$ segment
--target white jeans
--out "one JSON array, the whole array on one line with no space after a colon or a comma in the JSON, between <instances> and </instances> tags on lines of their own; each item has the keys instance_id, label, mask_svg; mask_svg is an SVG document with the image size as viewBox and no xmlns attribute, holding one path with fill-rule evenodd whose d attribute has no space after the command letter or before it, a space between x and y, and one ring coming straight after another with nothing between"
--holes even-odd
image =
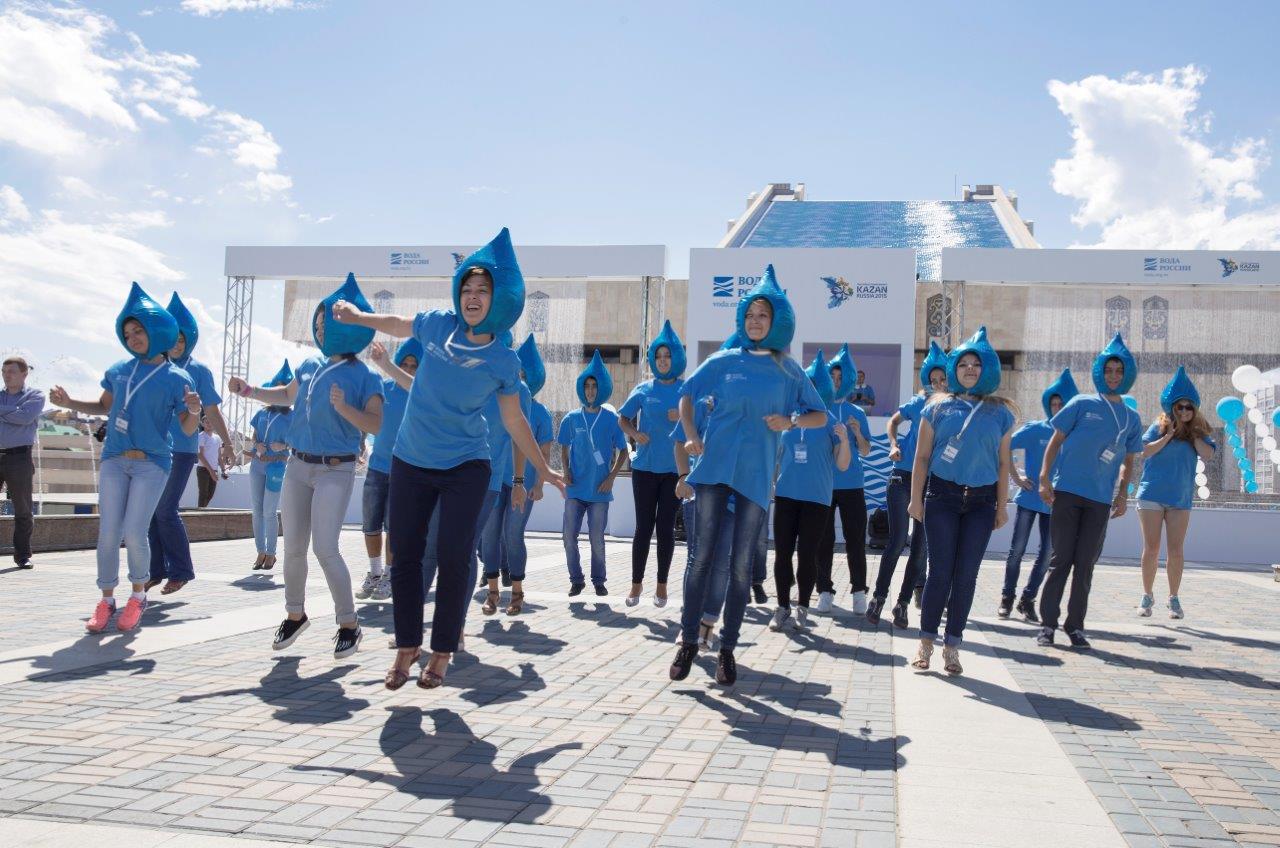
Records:
<instances>
[{"instance_id":1,"label":"white jeans","mask_svg":"<svg viewBox=\"0 0 1280 848\"><path fill-rule=\"evenodd\" d=\"M339 549L339 536L354 482L354 463L348 462L336 466L305 463L294 456L288 460L280 501L283 522L285 598L286 612L290 614L304 613L308 567L307 548L309 543L323 571L334 603L336 620L339 625L353 624L356 620L355 604L350 573Z\"/></svg>"}]
</instances>

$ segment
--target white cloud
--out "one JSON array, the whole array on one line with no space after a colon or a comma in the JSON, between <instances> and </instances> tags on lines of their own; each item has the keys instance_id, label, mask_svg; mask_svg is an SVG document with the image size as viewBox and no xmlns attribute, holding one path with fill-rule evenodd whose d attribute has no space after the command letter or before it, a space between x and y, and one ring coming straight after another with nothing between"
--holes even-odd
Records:
<instances>
[{"instance_id":1,"label":"white cloud","mask_svg":"<svg viewBox=\"0 0 1280 848\"><path fill-rule=\"evenodd\" d=\"M58 179L63 195L70 198L87 199L100 199L103 195L86 181L78 177L70 175L62 175Z\"/></svg>"},{"instance_id":2,"label":"white cloud","mask_svg":"<svg viewBox=\"0 0 1280 848\"><path fill-rule=\"evenodd\" d=\"M1174 248L1267 249L1280 247L1280 206L1257 206L1263 198L1256 181L1270 163L1265 143L1251 138L1239 139L1226 148L1210 144L1211 115L1196 113L1206 74L1193 64L1154 75L1131 74L1117 80L1097 74L1075 82L1050 81L1047 89L1071 124L1073 144L1069 157L1056 161L1051 172L1054 191L1080 201L1072 220L1080 227L1099 226L1102 232L1095 246L1109 248Z\"/></svg>"},{"instance_id":3,"label":"white cloud","mask_svg":"<svg viewBox=\"0 0 1280 848\"><path fill-rule=\"evenodd\" d=\"M465 194L474 195L497 193L507 194L506 189L484 185L469 186L464 189Z\"/></svg>"},{"instance_id":4,"label":"white cloud","mask_svg":"<svg viewBox=\"0 0 1280 848\"><path fill-rule=\"evenodd\" d=\"M227 12L264 11L272 12L299 8L303 8L303 4L299 4L294 0L182 0L181 7L186 11L204 17L219 15Z\"/></svg>"},{"instance_id":5,"label":"white cloud","mask_svg":"<svg viewBox=\"0 0 1280 848\"><path fill-rule=\"evenodd\" d=\"M24 222L30 220L30 213L20 193L10 185L2 185L0 189L0 227L11 223Z\"/></svg>"}]
</instances>

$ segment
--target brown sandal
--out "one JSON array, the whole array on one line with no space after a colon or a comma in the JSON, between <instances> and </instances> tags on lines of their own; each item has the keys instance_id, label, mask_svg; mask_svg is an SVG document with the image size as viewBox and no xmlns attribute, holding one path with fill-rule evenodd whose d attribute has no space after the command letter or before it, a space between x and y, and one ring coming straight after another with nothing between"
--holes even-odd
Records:
<instances>
[{"instance_id":1,"label":"brown sandal","mask_svg":"<svg viewBox=\"0 0 1280 848\"><path fill-rule=\"evenodd\" d=\"M482 607L482 612L486 615L492 615L496 612L498 603L500 596L500 592L495 590L488 590L487 597Z\"/></svg>"},{"instance_id":2,"label":"brown sandal","mask_svg":"<svg viewBox=\"0 0 1280 848\"><path fill-rule=\"evenodd\" d=\"M427 689L437 688L443 685L445 677L444 675L435 671L431 668L431 663L435 661L438 657L444 657L446 671L450 654L437 652L433 652L429 661L423 668L418 679L417 684L420 688Z\"/></svg>"},{"instance_id":3,"label":"brown sandal","mask_svg":"<svg viewBox=\"0 0 1280 848\"><path fill-rule=\"evenodd\" d=\"M522 611L524 593L512 591L509 604L505 611L508 616L518 616Z\"/></svg>"},{"instance_id":4,"label":"brown sandal","mask_svg":"<svg viewBox=\"0 0 1280 848\"><path fill-rule=\"evenodd\" d=\"M407 664L407 668L402 668L400 663L401 657L398 653L393 665L386 673L384 680L385 687L389 690L397 690L406 684L411 675L409 669L421 658L421 650L417 648Z\"/></svg>"},{"instance_id":5,"label":"brown sandal","mask_svg":"<svg viewBox=\"0 0 1280 848\"><path fill-rule=\"evenodd\" d=\"M182 580L169 580L161 590L161 595L166 595L174 593L178 591L184 587L188 581Z\"/></svg>"},{"instance_id":6,"label":"brown sandal","mask_svg":"<svg viewBox=\"0 0 1280 848\"><path fill-rule=\"evenodd\" d=\"M928 670L930 666L930 662L934 647L932 644L920 643L916 656L910 665L915 669L922 671Z\"/></svg>"}]
</instances>

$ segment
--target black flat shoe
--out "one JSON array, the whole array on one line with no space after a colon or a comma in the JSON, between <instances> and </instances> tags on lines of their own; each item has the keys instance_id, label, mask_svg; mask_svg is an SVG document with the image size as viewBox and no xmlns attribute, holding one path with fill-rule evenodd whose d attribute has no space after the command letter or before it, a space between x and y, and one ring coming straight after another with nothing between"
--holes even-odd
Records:
<instances>
[{"instance_id":1,"label":"black flat shoe","mask_svg":"<svg viewBox=\"0 0 1280 848\"><path fill-rule=\"evenodd\" d=\"M717 682L722 685L731 686L736 682L736 662L733 652L729 650L722 649L719 653L718 663L715 677Z\"/></svg>"},{"instance_id":2,"label":"black flat shoe","mask_svg":"<svg viewBox=\"0 0 1280 848\"><path fill-rule=\"evenodd\" d=\"M681 643L676 655L669 668L669 678L673 681L681 681L687 678L698 652L698 643Z\"/></svg>"},{"instance_id":3,"label":"black flat shoe","mask_svg":"<svg viewBox=\"0 0 1280 848\"><path fill-rule=\"evenodd\" d=\"M572 583L568 594L571 598L579 595L585 590L585 583Z\"/></svg>"}]
</instances>

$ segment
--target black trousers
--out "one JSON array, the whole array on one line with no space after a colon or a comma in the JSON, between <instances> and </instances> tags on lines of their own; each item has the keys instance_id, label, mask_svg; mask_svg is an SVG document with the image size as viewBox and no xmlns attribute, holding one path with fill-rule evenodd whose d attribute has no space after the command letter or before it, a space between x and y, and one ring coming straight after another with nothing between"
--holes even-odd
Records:
<instances>
[{"instance_id":1,"label":"black trousers","mask_svg":"<svg viewBox=\"0 0 1280 848\"><path fill-rule=\"evenodd\" d=\"M819 551L817 587L819 592L834 593L832 578L835 538L835 517L838 509L843 529L852 592L867 591L866 539L867 517L864 490L860 489L838 489L833 492L833 497Z\"/></svg>"},{"instance_id":2,"label":"black trousers","mask_svg":"<svg viewBox=\"0 0 1280 848\"><path fill-rule=\"evenodd\" d=\"M1058 624L1062 596L1070 578L1071 588L1064 631L1083 630L1094 567L1102 550L1110 514L1110 505L1091 500L1072 493L1058 491L1051 508L1050 531L1052 546L1049 574L1041 591L1040 616L1044 627L1054 629Z\"/></svg>"},{"instance_id":3,"label":"black trousers","mask_svg":"<svg viewBox=\"0 0 1280 848\"><path fill-rule=\"evenodd\" d=\"M490 474L490 463L486 460L471 460L449 469L424 469L393 457L390 478L389 503L390 510L389 543L398 563L408 563L412 566L391 568L393 614L397 647L406 648L421 646L424 613L423 561L428 527L436 509L440 511L437 539L437 577L431 636L431 651L451 654L457 650L472 586L470 559L474 548L477 520L486 495Z\"/></svg>"},{"instance_id":4,"label":"black trousers","mask_svg":"<svg viewBox=\"0 0 1280 848\"><path fill-rule=\"evenodd\" d=\"M679 475L672 473L657 473L638 470L633 470L631 475L635 510L636 526L632 547L632 583L641 583L644 578L652 535L656 525L658 567L657 582L662 585L667 583L675 545L674 537L676 513L680 503L674 492Z\"/></svg>"},{"instance_id":5,"label":"black trousers","mask_svg":"<svg viewBox=\"0 0 1280 848\"><path fill-rule=\"evenodd\" d=\"M197 472L198 494L198 507L203 509L210 503L215 493L218 482L217 477L212 474L203 466L197 466Z\"/></svg>"},{"instance_id":6,"label":"black trousers","mask_svg":"<svg viewBox=\"0 0 1280 848\"><path fill-rule=\"evenodd\" d=\"M13 545L15 563L24 564L31 559L31 539L34 525L33 512L33 480L35 469L32 454L29 450L24 452L0 454L0 487L4 488L13 507L14 517Z\"/></svg>"},{"instance_id":7,"label":"black trousers","mask_svg":"<svg viewBox=\"0 0 1280 848\"><path fill-rule=\"evenodd\" d=\"M777 496L774 503L775 582L778 605L789 608L791 587L798 581L798 606L808 608L817 580L818 554L830 507L819 503ZM796 567L793 574L792 558L798 547L798 557Z\"/></svg>"}]
</instances>

